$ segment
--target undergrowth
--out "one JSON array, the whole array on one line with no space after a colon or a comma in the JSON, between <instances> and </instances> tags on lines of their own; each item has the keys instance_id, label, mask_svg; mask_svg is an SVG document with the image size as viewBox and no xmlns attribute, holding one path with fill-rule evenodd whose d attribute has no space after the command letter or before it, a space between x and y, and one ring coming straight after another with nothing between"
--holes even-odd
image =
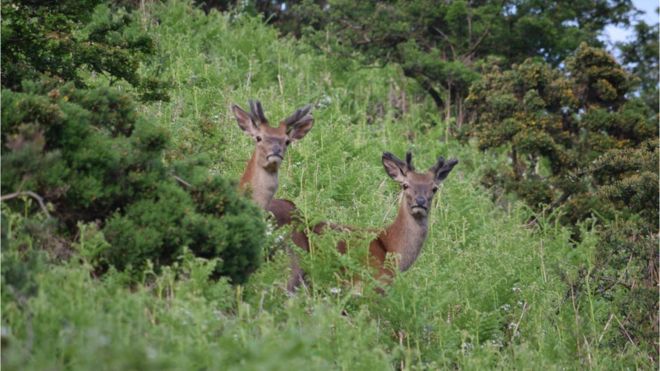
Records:
<instances>
[{"instance_id":1,"label":"undergrowth","mask_svg":"<svg viewBox=\"0 0 660 371\"><path fill-rule=\"evenodd\" d=\"M447 128L422 94L393 67L360 69L354 63L318 56L302 42L279 38L275 30L246 15L212 13L207 16L181 0L149 7L140 19L157 42L159 63L142 66L172 83L171 101L141 106L141 114L170 131L175 148L164 155L171 163L202 152L218 158L210 170L231 179L239 179L254 145L241 131L227 108L232 103L244 104L250 98L260 99L270 121L278 121L303 104L314 103L315 126L306 138L289 149L280 171L279 197L294 200L308 226L322 219L366 229L362 237L352 240L354 250L365 249L372 233L365 228L384 228L396 216L398 188L383 171L379 156L385 150L401 155L411 148L419 168L429 167L439 155L461 160L444 184L430 212L429 235L419 259L410 270L397 276L384 295L375 294L368 281L360 292L345 281L362 267L353 259L338 256L333 243L343 235L314 236L311 254L301 254L307 285L291 297L285 293L289 259L280 248L240 287L209 279L215 264L186 252L175 264L128 287L126 274L112 270L97 279L86 256L106 240L92 225L84 226L75 246L75 257L55 263L25 231L25 217L3 209L3 238L13 242L3 245L2 363L8 369L208 369L239 370L341 369L360 370L462 368L569 369L650 368L654 363L630 341L622 352L607 345L626 331L608 309L610 304L575 283L580 278L589 283L597 241L590 225L581 225L585 238L579 243L570 240L570 231L557 224L558 215L542 216L535 226L528 225L532 212L517 202L500 208L479 184L485 168L502 159L446 138ZM286 240L285 230L273 230L268 243L274 247ZM403 91L411 104L403 109L391 97ZM19 273L8 278L7 268Z\"/></svg>"}]
</instances>

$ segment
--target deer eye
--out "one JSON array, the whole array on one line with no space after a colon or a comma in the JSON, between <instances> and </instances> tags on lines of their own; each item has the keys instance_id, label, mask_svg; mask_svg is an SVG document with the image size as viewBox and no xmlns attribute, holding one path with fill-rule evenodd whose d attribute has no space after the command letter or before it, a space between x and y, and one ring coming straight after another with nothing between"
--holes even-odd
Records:
<instances>
[{"instance_id":1,"label":"deer eye","mask_svg":"<svg viewBox=\"0 0 660 371\"><path fill-rule=\"evenodd\" d=\"M262 138L261 136L256 136L256 138L255 138L257 142L259 142L263 139Z\"/></svg>"},{"instance_id":2,"label":"deer eye","mask_svg":"<svg viewBox=\"0 0 660 371\"><path fill-rule=\"evenodd\" d=\"M404 190L408 189L409 187L410 186L406 183L403 183L402 186Z\"/></svg>"},{"instance_id":3,"label":"deer eye","mask_svg":"<svg viewBox=\"0 0 660 371\"><path fill-rule=\"evenodd\" d=\"M436 186L432 188L432 192L435 193L438 191L438 187Z\"/></svg>"},{"instance_id":4,"label":"deer eye","mask_svg":"<svg viewBox=\"0 0 660 371\"><path fill-rule=\"evenodd\" d=\"M287 139L285 142L286 147L287 146L290 145L291 141Z\"/></svg>"}]
</instances>

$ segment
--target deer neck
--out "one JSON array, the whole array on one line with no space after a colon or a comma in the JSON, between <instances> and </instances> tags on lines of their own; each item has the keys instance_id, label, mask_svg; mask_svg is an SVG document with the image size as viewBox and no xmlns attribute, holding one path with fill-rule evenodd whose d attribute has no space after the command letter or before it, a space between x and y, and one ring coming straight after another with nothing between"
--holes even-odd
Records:
<instances>
[{"instance_id":1,"label":"deer neck","mask_svg":"<svg viewBox=\"0 0 660 371\"><path fill-rule=\"evenodd\" d=\"M408 205L404 198L400 204L398 214L394 222L382 232L380 238L384 245L387 252L399 255L398 260L398 266L400 271L406 271L416 260L422 248L426 238L428 229L428 216L420 217L415 217L410 214Z\"/></svg>"},{"instance_id":2,"label":"deer neck","mask_svg":"<svg viewBox=\"0 0 660 371\"><path fill-rule=\"evenodd\" d=\"M278 172L276 168L271 171L259 166L258 155L255 151L248 162L247 167L240 181L240 188L244 190L250 189L253 201L259 205L262 209L267 209L278 187Z\"/></svg>"}]
</instances>

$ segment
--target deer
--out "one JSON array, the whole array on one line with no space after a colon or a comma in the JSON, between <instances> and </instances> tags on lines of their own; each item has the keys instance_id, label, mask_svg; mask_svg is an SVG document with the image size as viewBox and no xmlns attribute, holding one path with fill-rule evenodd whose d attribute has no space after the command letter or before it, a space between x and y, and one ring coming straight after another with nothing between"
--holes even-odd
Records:
<instances>
[{"instance_id":1,"label":"deer","mask_svg":"<svg viewBox=\"0 0 660 371\"><path fill-rule=\"evenodd\" d=\"M273 198L279 186L278 172L287 149L291 144L304 138L312 128L314 120L311 114L312 105L307 105L297 110L287 118L281 121L278 127L270 126L269 122L264 113L261 103L255 100L248 101L250 109L249 113L234 103L230 107L238 123L239 128L254 139L255 147L251 157L239 182L239 189L245 192L251 192L252 200L260 207L273 215L278 227L291 224L299 224L297 217L298 211L294 203L289 200ZM291 238L294 243L305 251L309 251L309 241L305 232L295 227L291 234ZM298 266L297 259L293 251L289 250L292 270L297 273L287 286L289 290L302 280L302 272Z\"/></svg>"},{"instance_id":2,"label":"deer","mask_svg":"<svg viewBox=\"0 0 660 371\"><path fill-rule=\"evenodd\" d=\"M239 182L239 188L244 191L250 190L253 201L263 209L277 208L281 202L273 199L279 185L278 172L287 149L293 142L303 139L313 126L313 118L310 113L311 104L297 110L289 117L284 120L276 127L271 127L263 111L260 101L249 100L250 114L234 103L231 107L240 128L255 140L255 148L243 174Z\"/></svg>"},{"instance_id":3,"label":"deer","mask_svg":"<svg viewBox=\"0 0 660 371\"><path fill-rule=\"evenodd\" d=\"M412 152L407 153L405 162L388 152L384 152L382 156L382 162L386 172L392 179L401 185L401 199L396 217L393 223L380 231L374 239L370 241L368 249L368 261L375 274L374 278L382 284L389 284L395 273L394 268L403 273L410 268L419 256L428 233L428 220L433 198L440 186L458 162L457 158L446 160L442 157L438 158L435 164L425 172L417 172L412 162ZM318 234L329 228L342 232L351 232L354 228L323 222L314 226L313 231ZM336 247L339 253L343 254L347 253L347 245L345 241L340 241ZM389 255L394 258L395 266L387 264ZM377 289L378 292L383 293L382 289Z\"/></svg>"}]
</instances>

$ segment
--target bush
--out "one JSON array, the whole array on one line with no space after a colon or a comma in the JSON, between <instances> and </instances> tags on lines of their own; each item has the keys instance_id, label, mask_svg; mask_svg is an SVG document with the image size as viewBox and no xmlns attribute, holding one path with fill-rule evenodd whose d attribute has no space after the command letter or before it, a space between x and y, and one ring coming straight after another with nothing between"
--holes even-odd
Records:
<instances>
[{"instance_id":1,"label":"bush","mask_svg":"<svg viewBox=\"0 0 660 371\"><path fill-rule=\"evenodd\" d=\"M593 291L614 304L615 314L620 318L623 328L627 332L609 340L622 349L626 346L630 338L643 349L656 357L658 356L657 342L654 346L653 339L657 340L658 324L657 276L658 272L658 241L657 234L633 221L621 220L612 223L600 232L600 242L596 250L598 266L596 270L598 286Z\"/></svg>"},{"instance_id":2,"label":"bush","mask_svg":"<svg viewBox=\"0 0 660 371\"><path fill-rule=\"evenodd\" d=\"M139 73L139 66L153 51L153 41L132 22L132 17L122 10L111 11L97 1L78 2L31 2L10 1L3 4L2 158L1 190L3 195L10 195L8 203L15 210L23 207L29 216L39 210L36 203L23 204L16 197L31 192L51 204L50 213L60 224L48 232L70 246L80 223L96 223L108 242L91 257L101 271L113 266L130 271L135 280L151 260L156 269L177 259L185 247L199 256L211 259L217 258L214 276L227 276L234 282L243 282L259 263L265 227L260 210L238 195L233 184L207 172L208 163L198 162L177 165L176 169L163 163L163 153L169 142L167 131L138 117L133 96L108 86L88 87L84 77L90 72L102 74L110 80L122 80L133 86L141 98L161 98L158 83Z\"/></svg>"},{"instance_id":3,"label":"bush","mask_svg":"<svg viewBox=\"0 0 660 371\"><path fill-rule=\"evenodd\" d=\"M490 172L485 180L488 185L496 185L523 198L529 205L539 211L564 206L563 222L571 226L596 214L606 220L612 220L617 213L630 217L634 214L641 216L647 224L657 224L657 208L648 207L658 203L657 167L658 157L657 143L658 133L653 113L639 100L627 95L631 88L631 77L607 52L582 44L572 57L566 59L564 68L553 68L547 64L530 59L508 71L502 71L493 66L479 83L473 84L468 102L474 113L473 125L466 135L478 138L480 149L507 148L510 161L505 168Z\"/></svg>"},{"instance_id":4,"label":"bush","mask_svg":"<svg viewBox=\"0 0 660 371\"><path fill-rule=\"evenodd\" d=\"M103 231L112 247L101 253L108 263L120 269L132 268L143 268L148 259L158 265L171 263L182 254L184 247L188 246L195 255L209 259L219 257L221 261L214 271L214 276L228 276L235 282L244 283L249 274L255 270L261 260L261 249L265 228L259 209L238 196L234 184L216 176L203 178L199 175L206 172L200 167L195 169L196 177L190 180L190 194L173 182L160 184L151 194L127 206L124 213L116 213L110 218Z\"/></svg>"},{"instance_id":5,"label":"bush","mask_svg":"<svg viewBox=\"0 0 660 371\"><path fill-rule=\"evenodd\" d=\"M193 252L207 258L222 257L222 264L217 267L217 275L227 275L237 282L243 282L260 260L261 242L265 229L259 210L239 197L232 184L215 176L210 176L196 163L180 165L178 170L195 178L177 183L172 171L160 160L168 142L166 132L138 118L130 97L108 88L79 89L71 84L59 86L50 79L38 83L25 83L23 92L3 91L2 134L2 165L5 172L2 178L2 194L31 190L46 198L54 207L53 215L63 222L64 230L74 234L79 221L100 223L112 247L103 252L104 261L121 269L131 268L137 272L151 259L156 266L169 263L177 258L184 246L189 246Z\"/></svg>"}]
</instances>

